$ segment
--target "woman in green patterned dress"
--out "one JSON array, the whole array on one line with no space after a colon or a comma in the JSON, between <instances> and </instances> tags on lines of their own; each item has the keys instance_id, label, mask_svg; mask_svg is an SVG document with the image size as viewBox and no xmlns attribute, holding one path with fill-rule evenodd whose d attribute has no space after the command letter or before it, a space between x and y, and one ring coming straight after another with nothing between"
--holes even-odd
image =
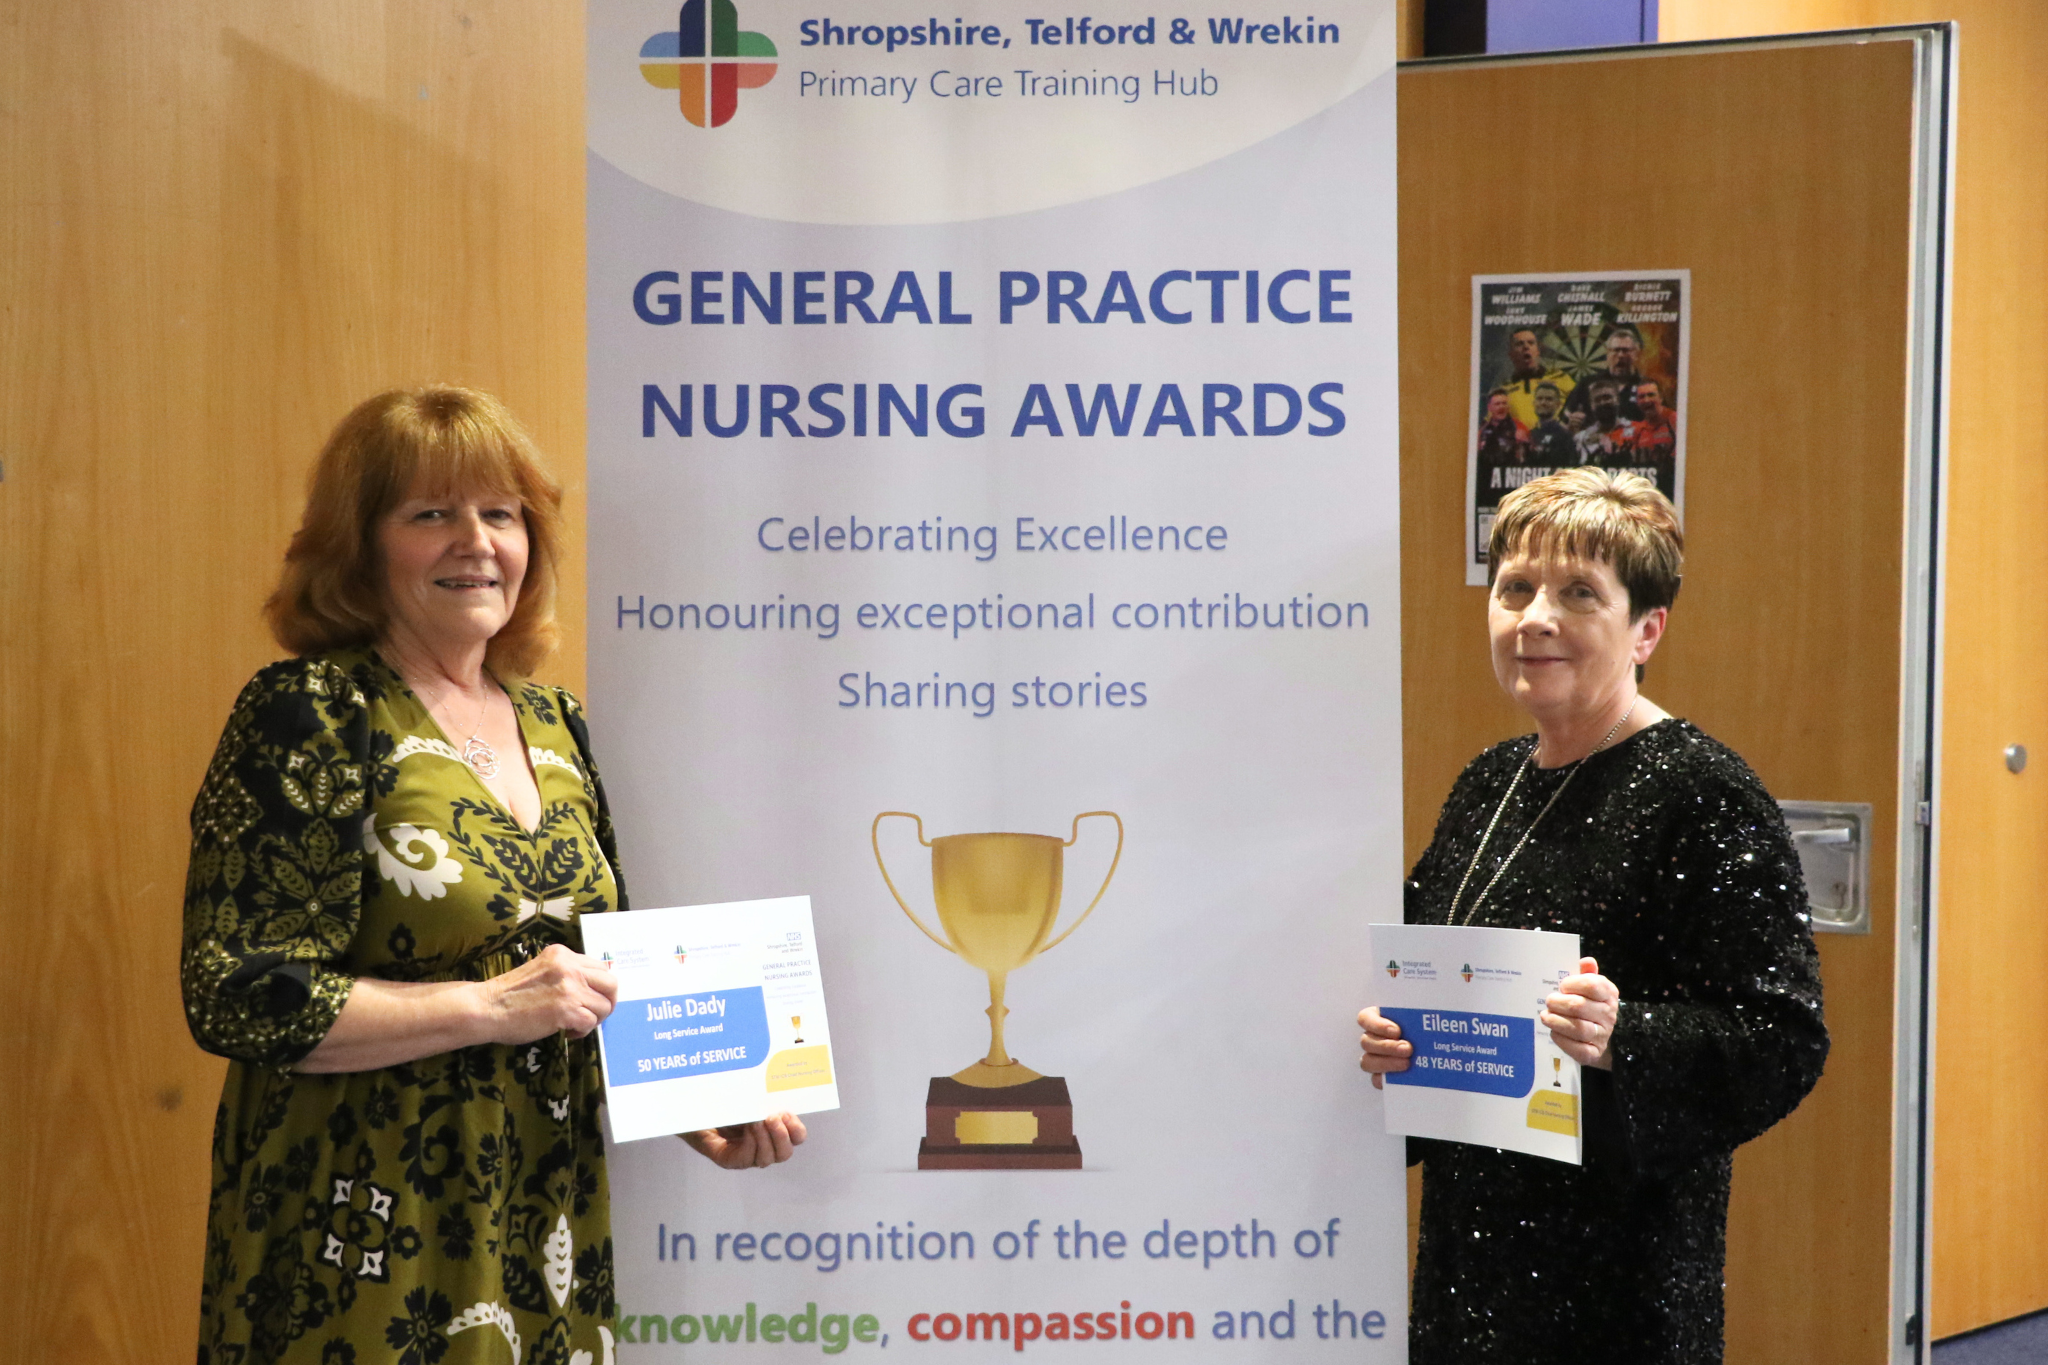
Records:
<instances>
[{"instance_id":1,"label":"woman in green patterned dress","mask_svg":"<svg viewBox=\"0 0 2048 1365\"><path fill-rule=\"evenodd\" d=\"M594 1029L614 1005L614 976L579 950L578 916L624 908L611 822L577 701L563 690L523 681L552 648L561 493L518 423L490 396L444 387L383 394L352 411L322 452L267 620L293 658L264 668L241 693L194 806L181 976L188 1020L200 1046L230 1059L215 1131L198 1360L204 1365L508 1362L523 1365L612 1365L615 1300ZM734 1169L786 1161L805 1129L787 1114L747 1127L684 1135L706 1157Z\"/></svg>"}]
</instances>

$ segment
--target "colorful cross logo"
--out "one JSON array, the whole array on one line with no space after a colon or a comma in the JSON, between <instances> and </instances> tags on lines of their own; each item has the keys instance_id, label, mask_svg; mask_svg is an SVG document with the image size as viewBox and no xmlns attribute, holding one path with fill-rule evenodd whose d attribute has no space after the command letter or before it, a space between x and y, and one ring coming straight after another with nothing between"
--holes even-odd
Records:
<instances>
[{"instance_id":1,"label":"colorful cross logo","mask_svg":"<svg viewBox=\"0 0 2048 1365\"><path fill-rule=\"evenodd\" d=\"M764 87L776 75L776 45L764 34L739 30L734 0L687 0L681 7L678 30L654 34L640 49L641 72L646 81L657 88L678 90L682 114L698 127L719 127L730 121L738 109L738 90Z\"/></svg>"}]
</instances>

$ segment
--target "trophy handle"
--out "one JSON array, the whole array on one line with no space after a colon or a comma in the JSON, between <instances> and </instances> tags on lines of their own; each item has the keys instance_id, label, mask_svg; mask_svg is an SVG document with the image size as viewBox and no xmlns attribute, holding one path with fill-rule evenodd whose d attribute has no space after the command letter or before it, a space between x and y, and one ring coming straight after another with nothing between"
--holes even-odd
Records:
<instances>
[{"instance_id":1,"label":"trophy handle","mask_svg":"<svg viewBox=\"0 0 2048 1365\"><path fill-rule=\"evenodd\" d=\"M1071 837L1063 843L1063 847L1072 847L1078 840L1078 827L1081 820L1099 816L1109 818L1116 822L1118 832L1117 847L1110 866L1096 894L1082 914L1063 932L1046 944L1039 951L1043 953L1056 946L1077 929L1089 916L1099 903L1109 884L1120 861L1122 845L1124 841L1124 829L1120 817L1113 811L1093 811L1078 815L1074 818Z\"/></svg>"},{"instance_id":2,"label":"trophy handle","mask_svg":"<svg viewBox=\"0 0 2048 1365\"><path fill-rule=\"evenodd\" d=\"M957 955L958 951L947 940L932 932L910 907L894 884L880 850L878 834L880 822L892 816L912 819L916 825L920 844L931 848L931 841L924 837L921 818L913 813L897 811L886 811L877 815L871 827L871 843L884 881L899 906L919 929L940 946Z\"/></svg>"}]
</instances>

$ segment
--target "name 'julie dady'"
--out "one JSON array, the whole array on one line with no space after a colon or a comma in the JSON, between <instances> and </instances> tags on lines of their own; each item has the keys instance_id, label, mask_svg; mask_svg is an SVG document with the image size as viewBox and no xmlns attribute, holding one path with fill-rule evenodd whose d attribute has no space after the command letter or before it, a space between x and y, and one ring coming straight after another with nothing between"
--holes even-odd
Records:
<instances>
[{"instance_id":1,"label":"name 'julie dady'","mask_svg":"<svg viewBox=\"0 0 2048 1365\"><path fill-rule=\"evenodd\" d=\"M722 997L713 996L707 999L684 998L679 1002L673 998L647 1004L646 1020L650 1022L682 1017L715 1014L722 1017L726 1011L726 1000Z\"/></svg>"}]
</instances>

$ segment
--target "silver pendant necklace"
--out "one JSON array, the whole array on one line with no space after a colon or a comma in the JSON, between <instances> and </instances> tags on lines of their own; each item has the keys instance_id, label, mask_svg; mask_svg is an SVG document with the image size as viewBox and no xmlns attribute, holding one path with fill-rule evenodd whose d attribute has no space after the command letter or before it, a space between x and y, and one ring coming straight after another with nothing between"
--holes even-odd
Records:
<instances>
[{"instance_id":1,"label":"silver pendant necklace","mask_svg":"<svg viewBox=\"0 0 2048 1365\"><path fill-rule=\"evenodd\" d=\"M462 758L481 777L487 779L495 777L499 770L499 758L494 748L479 738L474 729L462 751ZM476 729L480 730L482 719L481 712Z\"/></svg>"},{"instance_id":2,"label":"silver pendant necklace","mask_svg":"<svg viewBox=\"0 0 2048 1365\"><path fill-rule=\"evenodd\" d=\"M1477 914L1480 906L1541 822L1588 760L1606 748L1632 715L1639 696L1590 753L1573 766L1467 910L1463 921L1458 918L1458 907L1488 845L1525 772L1535 765L1535 750L1533 746L1526 762L1518 767L1479 844L1451 902L1447 923L1453 926L1468 925Z\"/></svg>"},{"instance_id":3,"label":"silver pendant necklace","mask_svg":"<svg viewBox=\"0 0 2048 1365\"><path fill-rule=\"evenodd\" d=\"M488 693L487 691L476 722L460 753L461 759L483 779L495 778L501 768L499 756L493 747L479 738L480 729L488 710ZM447 694L443 692L434 696L429 703L430 708L438 705Z\"/></svg>"}]
</instances>

